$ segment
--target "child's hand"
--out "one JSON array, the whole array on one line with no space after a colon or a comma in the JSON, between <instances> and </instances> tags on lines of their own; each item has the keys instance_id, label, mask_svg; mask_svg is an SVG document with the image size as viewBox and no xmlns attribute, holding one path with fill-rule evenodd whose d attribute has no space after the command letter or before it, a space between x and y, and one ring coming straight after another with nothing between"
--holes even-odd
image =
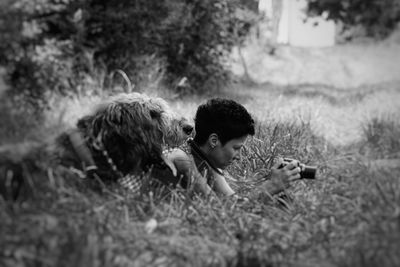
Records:
<instances>
[{"instance_id":1,"label":"child's hand","mask_svg":"<svg viewBox=\"0 0 400 267\"><path fill-rule=\"evenodd\" d=\"M298 166L299 162L296 160L294 160L289 163L283 164L284 162L282 158L279 158L277 162L271 169L271 177L266 186L269 193L273 195L278 193L289 187L291 182L300 179L300 173L301 169Z\"/></svg>"}]
</instances>

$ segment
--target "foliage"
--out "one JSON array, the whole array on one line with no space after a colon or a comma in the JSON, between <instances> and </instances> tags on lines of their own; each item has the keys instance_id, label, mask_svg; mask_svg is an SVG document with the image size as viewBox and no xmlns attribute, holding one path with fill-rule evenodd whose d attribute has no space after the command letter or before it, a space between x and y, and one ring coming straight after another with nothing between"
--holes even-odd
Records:
<instances>
[{"instance_id":1,"label":"foliage","mask_svg":"<svg viewBox=\"0 0 400 267\"><path fill-rule=\"evenodd\" d=\"M97 0L35 0L2 1L0 13L0 31L3 37L0 47L1 64L7 65L8 79L14 92L26 95L33 99L45 99L48 92L54 92L64 94L76 94L81 84L100 73L110 73L118 69L123 70L138 90L152 82L161 81L165 73L168 82L174 85L176 81L186 76L193 91L199 91L217 88L229 80L229 75L224 65L231 48L240 43L254 19L250 12L240 12L246 9L238 1L216 0L206 2L199 0L194 1L182 0L164 1L128 0L109 1ZM98 87L106 87L110 80L100 81ZM102 74L101 78L109 77Z\"/></svg>"},{"instance_id":2,"label":"foliage","mask_svg":"<svg viewBox=\"0 0 400 267\"><path fill-rule=\"evenodd\" d=\"M400 128L394 117L389 117L383 118L373 117L364 127L365 144L362 149L363 153L367 156L370 156L378 158L390 158L398 156L400 149L400 140L396 137L400 136Z\"/></svg>"},{"instance_id":3,"label":"foliage","mask_svg":"<svg viewBox=\"0 0 400 267\"><path fill-rule=\"evenodd\" d=\"M247 18L239 17L239 13L237 1L199 1L175 1L176 5L172 7L174 14L165 21L165 27L162 31L166 33L164 41L165 45L163 54L166 55L169 63L169 71L176 76L186 76L194 89L198 89L202 91L211 90L219 87L229 79L225 64L231 49L234 45L240 44L240 37L244 35L248 29L250 22L245 20ZM245 32L239 32L240 29Z\"/></svg>"},{"instance_id":4,"label":"foliage","mask_svg":"<svg viewBox=\"0 0 400 267\"><path fill-rule=\"evenodd\" d=\"M396 29L397 25L400 20L400 2L397 0L382 0L378 1L374 0L308 0L308 13L311 15L320 15L327 12L327 18L330 19L343 22L346 29L360 25L366 29L367 36L379 38L383 38L389 35L392 31Z\"/></svg>"},{"instance_id":5,"label":"foliage","mask_svg":"<svg viewBox=\"0 0 400 267\"><path fill-rule=\"evenodd\" d=\"M36 132L40 126L41 119L39 115L32 112L30 114L24 110L19 109L14 105L16 101L8 101L1 97L0 102L0 123L2 126L0 129L0 145L2 145L19 142L19 141L29 137L31 132ZM21 131L21 129L26 129L25 131Z\"/></svg>"},{"instance_id":6,"label":"foliage","mask_svg":"<svg viewBox=\"0 0 400 267\"><path fill-rule=\"evenodd\" d=\"M400 193L399 138L398 103L390 108L394 116L386 116L389 98L397 98L399 89L382 100L385 91L393 92L393 83L375 89L380 94L370 94L367 87L348 89L335 93L334 89L316 85L305 87L277 88L274 93L264 87L246 91L246 98L242 98L260 117L255 138L249 139L245 145L241 159L233 164L229 170L234 177L228 181L240 195L249 197L249 201L219 198L202 199L189 197L178 188L167 195L157 193L134 196L117 186L105 186L97 181L78 178L72 171L45 165L46 160L35 154L25 160L27 176L26 191L16 202L0 198L0 266L222 266L400 266L399 245ZM308 164L318 166L317 179L296 181L286 192L288 198L283 201L264 194L262 184L257 177L268 172L276 156L290 156ZM1 123L0 140L12 138L29 141L39 130L48 134L54 130L44 127L29 117L20 116L5 100L0 117ZM296 118L310 109L316 117L320 117L334 128L345 123L346 116L353 118L352 126L359 127L361 135L358 143L351 143L347 146L329 144L333 140L315 134L317 125L322 123L307 115ZM188 98L177 103L184 108L181 114L189 114L191 108L201 101L198 97ZM44 165L42 172L30 171L30 165ZM85 106L89 103L76 98L76 106ZM321 115L318 107L323 107L331 116ZM288 110L289 118L281 117L283 109ZM282 94L287 106L278 101ZM36 125L36 129L27 135L27 130ZM346 113L333 114L337 108ZM35 140L42 140L44 135L40 133ZM309 100L325 100L320 104ZM377 99L375 104L366 100ZM299 106L289 109L295 102ZM335 135L345 131L339 129ZM0 164L0 175L4 174ZM335 123L335 115L340 120ZM54 109L61 109L57 104Z\"/></svg>"},{"instance_id":7,"label":"foliage","mask_svg":"<svg viewBox=\"0 0 400 267\"><path fill-rule=\"evenodd\" d=\"M156 193L135 197L118 187L105 187L96 181L78 179L72 172L61 169L46 169L45 173L32 173L30 178L31 196L18 202L0 201L1 239L0 266L30 265L59 266L177 266L298 266L300 262L305 266L397 266L400 262L397 251L400 240L398 228L400 195L398 179L399 171L398 166L391 169L374 169L366 164L364 158L345 149L326 149L321 141L313 135L308 125L261 123L257 138L249 141L245 149L263 155L284 154L302 158L308 148L309 160L320 165L319 181L300 181L286 193L295 197L286 209L274 198L251 199L247 202L225 199L207 199L189 198L183 191L177 190L167 196ZM246 188L242 193L258 190L259 184L254 183L252 176L264 168L266 163L253 155L249 162L239 162L231 170L238 179L229 182Z\"/></svg>"},{"instance_id":8,"label":"foliage","mask_svg":"<svg viewBox=\"0 0 400 267\"><path fill-rule=\"evenodd\" d=\"M11 85L12 93L22 96L33 104L43 108L49 93L59 93L63 94L74 93L81 79L78 65L85 66L80 62L86 58L78 52L73 40L66 38L77 30L71 16L71 1L44 0L40 1L22 1L6 2L1 10L1 16L0 25L4 26L1 30L5 36L1 53L2 63L7 69L7 80ZM13 27L7 27L10 22Z\"/></svg>"}]
</instances>

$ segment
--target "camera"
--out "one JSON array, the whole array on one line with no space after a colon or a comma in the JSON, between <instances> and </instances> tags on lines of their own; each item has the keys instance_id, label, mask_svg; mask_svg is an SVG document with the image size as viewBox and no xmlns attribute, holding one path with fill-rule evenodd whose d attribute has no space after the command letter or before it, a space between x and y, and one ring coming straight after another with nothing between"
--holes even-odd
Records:
<instances>
[{"instance_id":1,"label":"camera","mask_svg":"<svg viewBox=\"0 0 400 267\"><path fill-rule=\"evenodd\" d=\"M301 171L300 172L300 179L315 179L316 177L317 167L315 166L310 166L300 163L299 162L297 167L300 167ZM282 168L293 161L295 159L285 158L284 157L283 162L279 167L280 168Z\"/></svg>"}]
</instances>

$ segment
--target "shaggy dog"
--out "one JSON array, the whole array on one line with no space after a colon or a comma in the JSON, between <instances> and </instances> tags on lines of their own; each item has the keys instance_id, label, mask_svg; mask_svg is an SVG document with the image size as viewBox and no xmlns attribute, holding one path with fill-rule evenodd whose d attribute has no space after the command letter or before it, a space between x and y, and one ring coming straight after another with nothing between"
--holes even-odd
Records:
<instances>
[{"instance_id":1,"label":"shaggy dog","mask_svg":"<svg viewBox=\"0 0 400 267\"><path fill-rule=\"evenodd\" d=\"M63 133L53 142L30 149L29 152L16 152L15 146L11 148L0 148L0 173L3 177L3 181L0 186L0 194L10 190L10 185L22 179L24 171L19 163L30 157L48 159L47 163L41 163L45 166L64 166L74 171L83 177L98 177L104 182L117 182L135 192L141 188L145 177L151 176L165 184L178 184L175 167L163 157L163 150L180 145L188 138L193 128L184 118L177 116L163 99L150 97L144 94L132 93L130 94L122 94L100 104L93 113L78 120L77 127ZM15 190L11 189L11 194L15 194ZM151 175L143 175L149 171Z\"/></svg>"}]
</instances>

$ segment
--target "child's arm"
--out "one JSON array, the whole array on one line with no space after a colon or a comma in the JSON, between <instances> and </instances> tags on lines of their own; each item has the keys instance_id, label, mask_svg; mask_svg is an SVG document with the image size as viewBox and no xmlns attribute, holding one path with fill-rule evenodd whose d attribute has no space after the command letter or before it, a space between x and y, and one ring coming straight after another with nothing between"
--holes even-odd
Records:
<instances>
[{"instance_id":1,"label":"child's arm","mask_svg":"<svg viewBox=\"0 0 400 267\"><path fill-rule=\"evenodd\" d=\"M197 169L193 160L183 151L179 149L175 149L167 155L168 159L172 161L176 168L178 175L183 177L182 179L186 180L187 184L196 192L205 195L209 195L212 191L210 187L207 183L207 179L201 175Z\"/></svg>"},{"instance_id":2,"label":"child's arm","mask_svg":"<svg viewBox=\"0 0 400 267\"><path fill-rule=\"evenodd\" d=\"M227 182L226 179L226 177L215 172L214 173L213 189L217 194L221 194L226 196L230 196L236 193L234 191Z\"/></svg>"}]
</instances>

